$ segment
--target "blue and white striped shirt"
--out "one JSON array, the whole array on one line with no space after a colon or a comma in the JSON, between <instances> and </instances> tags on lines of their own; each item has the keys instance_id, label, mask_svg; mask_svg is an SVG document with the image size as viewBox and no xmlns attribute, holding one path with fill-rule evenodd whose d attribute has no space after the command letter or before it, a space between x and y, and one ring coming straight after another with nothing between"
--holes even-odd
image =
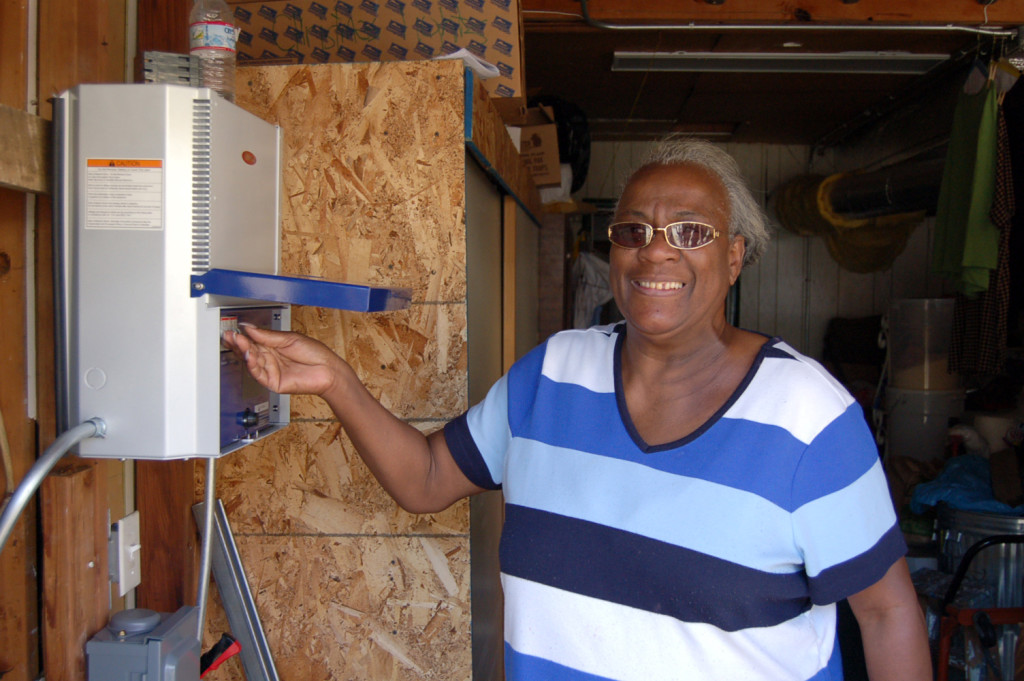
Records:
<instances>
[{"instance_id":1,"label":"blue and white striped shirt","mask_svg":"<svg viewBox=\"0 0 1024 681\"><path fill-rule=\"evenodd\" d=\"M505 640L507 681L646 681L686 679L841 680L834 603L875 583L905 551L875 446L860 409L848 392L817 364L777 339L769 340L732 398L697 431L677 442L648 447L632 425L623 397L620 366L623 325L558 333L518 362L481 403L445 427L447 444L465 474L478 486L503 490L506 513L500 552L505 604Z\"/></svg>"}]
</instances>

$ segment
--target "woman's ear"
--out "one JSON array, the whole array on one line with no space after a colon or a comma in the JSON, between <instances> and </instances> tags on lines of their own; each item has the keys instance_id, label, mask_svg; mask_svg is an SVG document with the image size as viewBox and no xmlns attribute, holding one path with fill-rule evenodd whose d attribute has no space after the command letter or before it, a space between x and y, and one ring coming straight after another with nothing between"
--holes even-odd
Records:
<instances>
[{"instance_id":1,"label":"woman's ear","mask_svg":"<svg viewBox=\"0 0 1024 681\"><path fill-rule=\"evenodd\" d=\"M734 284L738 278L743 266L745 255L745 238L741 235L734 235L730 240L728 254L729 263L730 285Z\"/></svg>"}]
</instances>

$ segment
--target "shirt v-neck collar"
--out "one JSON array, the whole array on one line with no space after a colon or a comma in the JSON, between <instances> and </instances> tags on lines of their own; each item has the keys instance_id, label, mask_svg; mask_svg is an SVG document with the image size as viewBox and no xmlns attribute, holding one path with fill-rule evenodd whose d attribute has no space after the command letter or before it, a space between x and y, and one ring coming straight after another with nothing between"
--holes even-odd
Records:
<instances>
[{"instance_id":1,"label":"shirt v-neck collar","mask_svg":"<svg viewBox=\"0 0 1024 681\"><path fill-rule=\"evenodd\" d=\"M743 393L755 376L769 349L776 344L777 338L770 338L761 346L753 363L741 382L722 406L704 423L691 433L677 440L663 444L649 445L639 433L633 421L626 404L622 374L622 357L627 328L624 321L614 327L616 335L613 357L613 373L615 398L620 418L631 439L641 452L650 454L678 449L694 441L716 424Z\"/></svg>"}]
</instances>

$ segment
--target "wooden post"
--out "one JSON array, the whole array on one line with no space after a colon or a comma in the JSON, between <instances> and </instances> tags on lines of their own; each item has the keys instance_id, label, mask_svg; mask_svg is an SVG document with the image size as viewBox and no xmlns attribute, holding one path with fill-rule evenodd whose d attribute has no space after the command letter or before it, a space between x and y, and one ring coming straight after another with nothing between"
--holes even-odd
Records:
<instances>
[{"instance_id":1,"label":"wooden post","mask_svg":"<svg viewBox=\"0 0 1024 681\"><path fill-rule=\"evenodd\" d=\"M11 480L0 471L6 489L14 489L34 462L36 449L35 428L26 411L27 338L26 327L26 256L25 195L0 188L0 405L6 433L7 451L2 453L12 470ZM0 672L11 675L5 678L28 680L36 678L38 673L38 612L36 602L38 567L36 557L35 506L30 504L16 526L6 548L0 556L0 651Z\"/></svg>"},{"instance_id":2,"label":"wooden post","mask_svg":"<svg viewBox=\"0 0 1024 681\"><path fill-rule=\"evenodd\" d=\"M36 535L35 528L37 516L35 504L30 504L14 528L0 559L0 666L0 670L5 680L26 681L37 678L39 670L37 584ZM28 467L23 460L36 450L31 421L15 410L5 408L11 404L5 399L0 399L0 408L3 408L8 441L16 464L14 468L15 480L20 481ZM0 369L0 385L23 385L19 382L8 382L3 377L8 373ZM0 296L0 309L4 310L4 319L11 308L3 307L4 296ZM0 213L5 204L0 197Z\"/></svg>"},{"instance_id":3,"label":"wooden post","mask_svg":"<svg viewBox=\"0 0 1024 681\"><path fill-rule=\"evenodd\" d=\"M136 501L140 516L142 582L136 591L137 605L161 612L173 612L182 605L195 602L197 546L191 507L194 502L194 464L189 461L139 461L136 466ZM138 9L136 79L141 80L142 53L149 50L185 53L188 49L186 25L191 2L164 2L160 0L139 0Z\"/></svg>"},{"instance_id":4,"label":"wooden post","mask_svg":"<svg viewBox=\"0 0 1024 681\"><path fill-rule=\"evenodd\" d=\"M136 467L136 496L140 515L141 567L142 582L136 590L137 606L152 609L159 612L173 612L183 605L195 603L197 576L197 534L191 508L195 500L195 464L190 461L138 461Z\"/></svg>"},{"instance_id":5,"label":"wooden post","mask_svg":"<svg viewBox=\"0 0 1024 681\"><path fill-rule=\"evenodd\" d=\"M84 642L106 622L111 604L106 555L108 520L118 520L123 512L123 465L118 461L90 461L79 459L48 478L40 493L43 517L43 671L48 679L84 679ZM123 82L126 0L43 0L38 3L38 95L40 116L52 118L51 96L82 82ZM50 205L47 196L38 199L35 231L37 287L35 305L37 325L36 369L38 378L37 425L39 446L46 446L56 438L54 389L53 304ZM27 45L17 57L26 64ZM17 85L24 92L24 76ZM27 371L20 375L22 385Z\"/></svg>"},{"instance_id":6,"label":"wooden post","mask_svg":"<svg viewBox=\"0 0 1024 681\"><path fill-rule=\"evenodd\" d=\"M43 523L43 549L46 568L44 575L44 590L47 596L43 622L45 673L48 681L85 681L85 644L89 637L104 626L107 620L109 601L106 512L106 482L102 467L80 461L73 461L58 468L44 481L41 512ZM65 537L74 537L75 541L67 541Z\"/></svg>"},{"instance_id":7,"label":"wooden post","mask_svg":"<svg viewBox=\"0 0 1024 681\"><path fill-rule=\"evenodd\" d=\"M4 484L3 491L13 489L33 463L36 450L35 429L26 409L27 393L26 268L26 199L24 193L0 188L0 405L9 449L1 454L13 470L9 480L0 465L0 478ZM17 524L0 558L0 671L5 681L28 681L39 676L37 582L38 566L36 556L36 508L32 503ZM22 58L27 49L29 8L25 2L0 2L0 104L21 110L26 106L26 59Z\"/></svg>"}]
</instances>

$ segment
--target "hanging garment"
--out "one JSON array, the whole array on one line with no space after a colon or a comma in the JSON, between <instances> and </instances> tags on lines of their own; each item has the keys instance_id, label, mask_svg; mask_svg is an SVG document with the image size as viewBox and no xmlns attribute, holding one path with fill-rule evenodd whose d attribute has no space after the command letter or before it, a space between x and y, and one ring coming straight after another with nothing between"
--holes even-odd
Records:
<instances>
[{"instance_id":1,"label":"hanging garment","mask_svg":"<svg viewBox=\"0 0 1024 681\"><path fill-rule=\"evenodd\" d=\"M588 252L581 252L576 262L573 266L573 276L575 280L575 295L573 315L574 329L584 329L595 324L595 318L599 308L612 299L609 277L609 263L598 256Z\"/></svg>"},{"instance_id":2,"label":"hanging garment","mask_svg":"<svg viewBox=\"0 0 1024 681\"><path fill-rule=\"evenodd\" d=\"M1007 323L1010 298L1010 239L1015 209L1015 198L1007 124L1002 111L997 111L997 159L990 219L1000 233L996 270L991 273L988 290L974 297L958 294L954 308L953 333L950 356L950 371L968 375L992 375L1002 372L1007 346Z\"/></svg>"},{"instance_id":3,"label":"hanging garment","mask_svg":"<svg viewBox=\"0 0 1024 681\"><path fill-rule=\"evenodd\" d=\"M1011 163L1011 167L1018 169L1013 179L1016 205L1023 207L1014 213L1010 241L1010 261L1011 279L1010 308L1008 314L1008 343L1012 346L1024 345L1024 78L1021 78L1007 94L1003 102L1002 109L1008 129Z\"/></svg>"},{"instance_id":4,"label":"hanging garment","mask_svg":"<svg viewBox=\"0 0 1024 681\"><path fill-rule=\"evenodd\" d=\"M974 295L988 289L990 273L997 268L1000 234L990 218L996 165L998 94L994 83L990 82L976 94L961 93L956 107L936 214L932 260L933 271L951 280L958 290L968 295Z\"/></svg>"}]
</instances>

